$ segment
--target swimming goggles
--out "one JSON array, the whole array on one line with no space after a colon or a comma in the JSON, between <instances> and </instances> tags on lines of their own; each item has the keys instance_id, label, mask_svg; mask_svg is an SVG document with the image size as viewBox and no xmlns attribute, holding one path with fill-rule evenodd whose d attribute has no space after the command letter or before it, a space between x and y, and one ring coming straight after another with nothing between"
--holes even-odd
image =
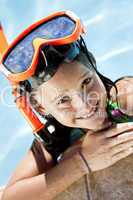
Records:
<instances>
[{"instance_id":1,"label":"swimming goggles","mask_svg":"<svg viewBox=\"0 0 133 200\"><path fill-rule=\"evenodd\" d=\"M1 63L0 69L6 76L10 81L14 82L18 82L23 81L34 75L38 62L38 60L40 49L45 47L46 46L57 46L66 45L72 43L77 40L80 36L85 31L83 26L79 18L74 14L70 11L65 11L61 12L57 12L48 16L33 24L29 27L17 37L13 43L12 43L4 54ZM47 65L47 58L44 52L43 51L43 55L45 62L46 67Z\"/></svg>"}]
</instances>

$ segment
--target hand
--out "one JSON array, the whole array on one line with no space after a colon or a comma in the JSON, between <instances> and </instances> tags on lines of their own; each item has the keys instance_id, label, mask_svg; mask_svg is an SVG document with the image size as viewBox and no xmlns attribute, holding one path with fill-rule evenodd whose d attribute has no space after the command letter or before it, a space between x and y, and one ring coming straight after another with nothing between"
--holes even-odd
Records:
<instances>
[{"instance_id":1,"label":"hand","mask_svg":"<svg viewBox=\"0 0 133 200\"><path fill-rule=\"evenodd\" d=\"M74 154L79 151L83 154L89 165L92 171L95 171L103 169L108 167L112 165L121 159L124 158L133 153L133 123L124 123L122 124L117 124L114 128L114 126L110 128L107 130L96 132L92 132L88 131L82 141L78 141L71 147L65 152L62 159L66 159L70 157Z\"/></svg>"},{"instance_id":2,"label":"hand","mask_svg":"<svg viewBox=\"0 0 133 200\"><path fill-rule=\"evenodd\" d=\"M133 153L133 123L126 123L122 124L118 124L114 127L112 127L109 129L105 131L100 131L96 133L90 133L86 135L82 144L81 152L82 152L88 162L89 165L92 171L95 171L103 169L112 165L116 162L123 158L124 158Z\"/></svg>"}]
</instances>

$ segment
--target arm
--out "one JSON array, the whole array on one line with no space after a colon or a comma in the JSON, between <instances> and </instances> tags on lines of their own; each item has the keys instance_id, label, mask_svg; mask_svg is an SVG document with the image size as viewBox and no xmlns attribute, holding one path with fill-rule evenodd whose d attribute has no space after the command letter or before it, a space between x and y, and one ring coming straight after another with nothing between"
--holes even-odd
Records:
<instances>
[{"instance_id":1,"label":"arm","mask_svg":"<svg viewBox=\"0 0 133 200\"><path fill-rule=\"evenodd\" d=\"M4 189L5 188L1 188L0 191L0 200L2 200L2 196Z\"/></svg>"},{"instance_id":2,"label":"arm","mask_svg":"<svg viewBox=\"0 0 133 200\"><path fill-rule=\"evenodd\" d=\"M57 194L62 192L69 186L76 181L81 177L88 173L87 163L92 171L97 171L108 167L115 163L121 159L124 158L133 153L133 123L124 123L115 127L111 127L110 129L96 133L88 132L83 140L82 144L77 143L68 150L64 156L59 164L49 170L45 173L39 174L36 167L33 163L35 162L33 158L32 152L28 152L32 155L30 160L29 155L27 155L27 159L22 162L20 168L24 171L17 171L20 173L15 177L19 177L14 182L9 184L7 188L4 191L2 200L21 200L25 199L40 200L50 200L54 198ZM27 174L27 165L29 169ZM78 152L82 153L82 157ZM24 173L27 176L23 176Z\"/></svg>"},{"instance_id":3,"label":"arm","mask_svg":"<svg viewBox=\"0 0 133 200\"><path fill-rule=\"evenodd\" d=\"M46 172L48 173L43 173L38 175L37 170L35 166L33 167L34 160L29 157L31 153L30 151L27 156L23 161L19 167L20 168L24 170L23 174L28 174L24 177L22 174L21 178L12 181L5 190L3 196L2 200L22 200L26 199L39 200L44 200L44 199L48 200L53 199L56 195L64 190L75 181L79 179L81 177L88 172L86 166L83 161L79 155L79 154L74 155L73 158L63 161L58 165L48 171ZM29 165L29 167L26 166Z\"/></svg>"},{"instance_id":4,"label":"arm","mask_svg":"<svg viewBox=\"0 0 133 200\"><path fill-rule=\"evenodd\" d=\"M42 173L42 172L46 172L46 171L54 166L54 163L52 157L45 149L42 144L35 140L34 141L31 148L27 153L25 157L23 159L18 165L16 169L12 175L6 187L7 188L9 187L20 180L27 178L34 177ZM40 165L42 169L40 171ZM41 163L38 163L39 162Z\"/></svg>"}]
</instances>

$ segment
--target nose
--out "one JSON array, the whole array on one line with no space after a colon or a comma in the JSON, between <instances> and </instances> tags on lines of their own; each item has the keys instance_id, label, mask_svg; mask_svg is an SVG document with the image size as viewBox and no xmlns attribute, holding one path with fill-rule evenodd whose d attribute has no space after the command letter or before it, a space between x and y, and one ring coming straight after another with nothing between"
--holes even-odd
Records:
<instances>
[{"instance_id":1,"label":"nose","mask_svg":"<svg viewBox=\"0 0 133 200\"><path fill-rule=\"evenodd\" d=\"M78 118L86 115L90 115L96 108L98 105L99 100L98 97L95 97L94 99L95 94L94 96L92 92L92 94L88 94L86 95L81 92L82 93L77 93L77 92L73 94L72 99L72 104L74 112L76 112L76 114Z\"/></svg>"},{"instance_id":2,"label":"nose","mask_svg":"<svg viewBox=\"0 0 133 200\"><path fill-rule=\"evenodd\" d=\"M82 94L80 93L76 93L72 95L72 105L75 111L76 112L80 114L86 114L90 112L91 111L91 107L93 107L87 102L87 98L84 98L86 97Z\"/></svg>"}]
</instances>

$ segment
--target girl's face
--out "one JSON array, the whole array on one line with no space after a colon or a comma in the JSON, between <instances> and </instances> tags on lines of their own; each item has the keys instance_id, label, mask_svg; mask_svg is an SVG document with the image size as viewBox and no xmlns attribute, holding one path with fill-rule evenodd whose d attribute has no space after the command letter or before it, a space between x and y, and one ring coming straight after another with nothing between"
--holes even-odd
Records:
<instances>
[{"instance_id":1,"label":"girl's face","mask_svg":"<svg viewBox=\"0 0 133 200\"><path fill-rule=\"evenodd\" d=\"M53 77L49 80L38 87L35 98L41 104L42 108L45 108L44 111L50 113L54 118L65 126L82 128L94 130L94 131L99 130L108 126L108 120L106 110L106 106L107 96L105 88L101 80L93 69L89 69L81 63L75 61L70 64L61 64L61 65Z\"/></svg>"}]
</instances>

